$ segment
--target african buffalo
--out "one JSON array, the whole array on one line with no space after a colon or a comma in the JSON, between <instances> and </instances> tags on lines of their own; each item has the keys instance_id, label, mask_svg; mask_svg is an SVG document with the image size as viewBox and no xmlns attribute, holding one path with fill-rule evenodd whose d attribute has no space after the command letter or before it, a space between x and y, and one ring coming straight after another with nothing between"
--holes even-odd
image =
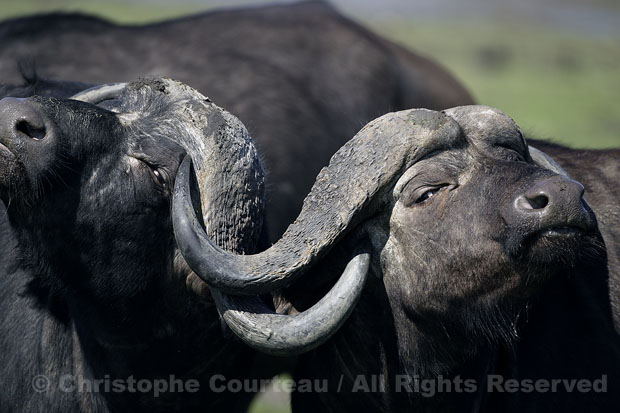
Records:
<instances>
[{"instance_id":1,"label":"african buffalo","mask_svg":"<svg viewBox=\"0 0 620 413\"><path fill-rule=\"evenodd\" d=\"M212 193L204 210L209 230L224 248L241 252L252 252L257 246L262 213L263 179L258 158L247 133L239 121L186 86L163 78L129 84L119 99L110 101L107 110L85 102L34 97L24 100L5 98L0 103L0 196L6 205L10 227L5 223L1 255L1 310L0 401L1 411L184 411L231 404L239 396L211 394L206 387L165 392L155 397L154 392L81 390L80 380L122 380L127 387L131 378L153 380L173 377L184 382L222 372L233 375L241 373L253 355L223 333L213 304L189 292L185 285L189 272L177 255L170 225L169 196L179 162L187 152L198 162L202 183Z\"/></svg>"},{"instance_id":2,"label":"african buffalo","mask_svg":"<svg viewBox=\"0 0 620 413\"><path fill-rule=\"evenodd\" d=\"M247 406L249 394L213 392L208 383L215 373L230 378L251 376L253 352L224 327L209 295L179 254L172 231L170 200L178 165L186 155L193 160L201 194L203 225L218 245L230 252L251 253L258 249L263 217L263 173L254 147L244 126L234 117L188 86L165 78L153 78L126 84L104 86L82 92L70 100L36 97L25 99L5 98L0 101L0 197L7 209L0 217L0 310L4 316L0 323L0 407L1 411L171 411L240 410ZM148 380L140 390L132 390L130 381ZM351 304L342 306L343 317L350 311ZM326 302L331 315L334 307Z\"/></svg>"},{"instance_id":3,"label":"african buffalo","mask_svg":"<svg viewBox=\"0 0 620 413\"><path fill-rule=\"evenodd\" d=\"M248 126L265 166L267 177L267 211L270 239L276 240L296 216L320 169L327 164L331 156L367 122L389 111L418 107L440 109L473 103L472 98L459 82L434 62L414 54L344 17L325 2L310 1L296 4L211 12L142 26L121 26L95 17L77 14L50 14L9 20L0 24L0 80L5 83L21 81L16 70L17 62L33 62L40 76L34 76L26 69L28 82L24 86L0 88L0 96L25 96L56 93L47 78L64 79L92 84L125 81L151 74L169 76L192 86L241 119Z\"/></svg>"},{"instance_id":4,"label":"african buffalo","mask_svg":"<svg viewBox=\"0 0 620 413\"><path fill-rule=\"evenodd\" d=\"M620 362L620 339L614 330L608 298L606 250L593 213L582 197L584 186L564 175L562 170L548 155L528 147L515 123L500 111L482 106L466 106L445 111L413 110L390 113L368 124L333 156L329 166L321 172L299 216L277 243L262 253L240 256L220 250L203 230L194 210L188 158L181 164L173 196L173 224L179 248L189 264L210 286L227 323L246 342L259 349L280 354L302 352L295 375L299 379L326 380L329 392L294 392L292 402L294 411L616 411L620 406L620 396L616 392ZM331 339L304 340L314 332L298 328L299 321L315 315L321 297L347 265L329 295L339 288L342 299L361 297L350 317ZM222 295L220 291L239 294L260 293L282 287L294 317L275 314L252 297ZM527 390L540 380L546 389ZM578 380L586 380L586 390L576 386Z\"/></svg>"}]
</instances>

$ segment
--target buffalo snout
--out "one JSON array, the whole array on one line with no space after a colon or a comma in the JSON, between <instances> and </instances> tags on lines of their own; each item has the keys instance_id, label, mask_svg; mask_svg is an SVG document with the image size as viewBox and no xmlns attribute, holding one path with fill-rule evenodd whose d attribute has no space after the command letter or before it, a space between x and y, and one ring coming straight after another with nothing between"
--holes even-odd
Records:
<instances>
[{"instance_id":1,"label":"buffalo snout","mask_svg":"<svg viewBox=\"0 0 620 413\"><path fill-rule=\"evenodd\" d=\"M36 107L25 99L8 97L0 100L0 142L9 148L16 145L16 141L25 140L34 141L38 141L46 137L47 130L43 116Z\"/></svg>"},{"instance_id":2,"label":"buffalo snout","mask_svg":"<svg viewBox=\"0 0 620 413\"><path fill-rule=\"evenodd\" d=\"M0 197L6 200L10 198L9 191L16 195L16 190L23 195L40 189L40 182L45 179L45 174L58 165L58 136L57 129L45 110L44 106L30 98L25 99L8 97L0 100Z\"/></svg>"},{"instance_id":3,"label":"buffalo snout","mask_svg":"<svg viewBox=\"0 0 620 413\"><path fill-rule=\"evenodd\" d=\"M562 236L569 236L581 233L590 233L596 230L596 223L592 212L583 199L584 187L580 183L565 176L556 175L535 181L530 187L517 195L503 213L505 221L513 228L521 229L521 233L527 236L543 236L547 237Z\"/></svg>"}]
</instances>

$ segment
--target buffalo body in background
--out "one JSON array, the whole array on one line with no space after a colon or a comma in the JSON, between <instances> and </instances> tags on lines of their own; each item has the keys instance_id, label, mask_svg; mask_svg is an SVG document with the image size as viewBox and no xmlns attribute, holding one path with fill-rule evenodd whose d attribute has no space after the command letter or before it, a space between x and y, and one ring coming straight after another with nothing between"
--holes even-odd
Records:
<instances>
[{"instance_id":1,"label":"buffalo body in background","mask_svg":"<svg viewBox=\"0 0 620 413\"><path fill-rule=\"evenodd\" d=\"M295 4L212 12L141 26L121 26L95 17L75 14L52 14L9 20L0 24L0 78L3 83L21 83L17 69L18 62L33 62L42 79L27 75L31 82L23 87L4 87L1 96L28 96L34 93L66 97L77 91L75 82L66 89L54 90L45 78L62 79L92 84L125 81L148 75L170 76L192 86L241 119L250 131L263 161L267 178L267 209L270 238L274 241L295 218L320 169L327 164L331 156L367 122L389 111L418 107L440 109L473 103L469 94L452 76L434 62L414 54L344 17L326 3L313 1Z\"/></svg>"}]
</instances>

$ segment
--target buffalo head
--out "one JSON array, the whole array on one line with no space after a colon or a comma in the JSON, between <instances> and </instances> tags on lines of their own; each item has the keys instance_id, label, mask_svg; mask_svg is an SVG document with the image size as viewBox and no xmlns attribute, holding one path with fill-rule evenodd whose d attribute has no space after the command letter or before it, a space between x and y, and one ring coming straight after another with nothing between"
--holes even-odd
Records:
<instances>
[{"instance_id":1,"label":"buffalo head","mask_svg":"<svg viewBox=\"0 0 620 413\"><path fill-rule=\"evenodd\" d=\"M519 311L546 279L568 267L600 245L595 217L582 198L583 186L563 175L561 168L541 152L528 147L515 123L500 111L482 106L467 106L444 111L412 110L388 114L370 123L334 155L329 166L321 172L297 220L278 242L263 253L240 257L217 249L195 222L188 191L182 189L185 178L178 180L173 203L178 210L174 223L179 245L190 266L209 284L227 293L251 294L291 285L304 271L310 271L316 279L323 278L310 269L336 245L356 245L350 252L358 264L359 284L368 269L383 281L390 305L403 350L409 348L417 330L450 336L450 345L469 351L468 343L512 338ZM299 322L306 316L310 322L314 308L290 318L257 311L251 299L225 297L215 293L230 326L249 343L266 351L293 352L308 350L299 344ZM357 283L348 292L340 291L340 301L355 300L360 293ZM346 272L329 294L333 294L352 272ZM328 324L327 320L319 320L320 327ZM305 277L302 282L313 283Z\"/></svg>"},{"instance_id":2,"label":"buffalo head","mask_svg":"<svg viewBox=\"0 0 620 413\"><path fill-rule=\"evenodd\" d=\"M207 232L225 249L239 253L253 252L256 247L262 226L263 206L263 173L254 147L244 126L234 117L191 88L170 79L154 78L126 84L104 86L85 91L68 100L38 97L24 99L6 98L0 101L0 194L18 238L22 259L44 283L58 290L75 292L79 304L96 334L114 333L105 340L130 340L156 325L160 328L163 311L151 310L185 295L186 283L193 283L192 274L177 253L170 215L170 202L176 171L185 155L193 159L202 196L203 215Z\"/></svg>"}]
</instances>

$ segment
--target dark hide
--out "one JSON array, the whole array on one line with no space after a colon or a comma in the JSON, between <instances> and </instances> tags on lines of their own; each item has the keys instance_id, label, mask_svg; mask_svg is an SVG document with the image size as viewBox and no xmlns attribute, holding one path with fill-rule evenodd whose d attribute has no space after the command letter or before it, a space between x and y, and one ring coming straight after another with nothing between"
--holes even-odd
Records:
<instances>
[{"instance_id":1,"label":"dark hide","mask_svg":"<svg viewBox=\"0 0 620 413\"><path fill-rule=\"evenodd\" d=\"M246 131L238 121L188 87L166 79L151 79L130 84L115 105L119 114L83 102L37 97L24 100L6 99L0 102L0 194L3 202L0 214L0 350L0 411L4 412L213 411L244 411L249 401L250 393L215 393L209 390L209 378L218 373L230 378L249 374L253 353L224 328L212 300L196 295L185 283L191 283L191 272L177 252L170 217L170 194L179 162L188 152L200 166L199 179L205 183L209 204L207 225L212 236L228 249L242 253L253 252L257 246L262 200L262 176L256 155ZM113 379L156 379L199 380L198 392L179 390L163 392L154 398L154 392L63 390L62 379L68 376L77 387L78 380ZM37 117L43 120L45 136L38 140L26 135L32 128L14 132L15 116L35 125ZM36 392L34 379L43 374L50 382L47 391ZM217 155L230 154L230 159L217 159ZM218 173L213 180L208 175L209 170ZM238 208L231 207L228 202L237 202ZM219 171L224 166L229 176Z\"/></svg>"},{"instance_id":2,"label":"dark hide","mask_svg":"<svg viewBox=\"0 0 620 413\"><path fill-rule=\"evenodd\" d=\"M434 62L409 52L347 19L324 2L302 2L298 4L213 12L142 26L120 26L94 17L74 14L52 14L9 20L0 25L0 78L5 82L20 82L15 69L18 61L33 61L42 78L66 79L96 84L123 81L150 74L170 76L194 87L243 120L249 129L263 159L269 183L267 205L270 239L274 242L298 214L303 200L320 169L327 164L331 155L369 121L389 111L419 107L439 109L472 103L472 98L454 78ZM4 97L11 93L7 87Z\"/></svg>"}]
</instances>

